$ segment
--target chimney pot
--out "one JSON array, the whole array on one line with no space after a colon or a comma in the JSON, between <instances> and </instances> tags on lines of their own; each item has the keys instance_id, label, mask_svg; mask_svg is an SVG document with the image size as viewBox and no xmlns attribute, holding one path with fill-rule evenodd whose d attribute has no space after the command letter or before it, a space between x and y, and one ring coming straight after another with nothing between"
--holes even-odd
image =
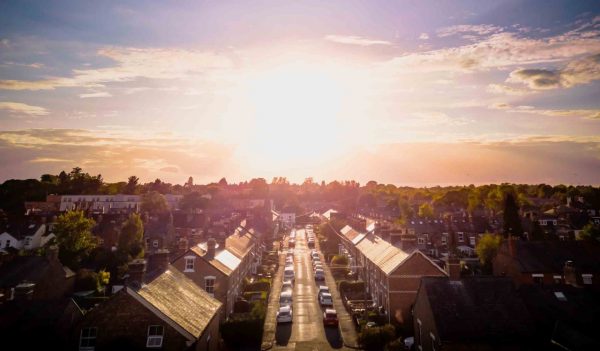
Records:
<instances>
[{"instance_id":1,"label":"chimney pot","mask_svg":"<svg viewBox=\"0 0 600 351\"><path fill-rule=\"evenodd\" d=\"M136 259L128 264L128 271L129 277L127 281L128 284L133 284L141 286L143 282L146 270L146 260L142 259Z\"/></svg>"}]
</instances>

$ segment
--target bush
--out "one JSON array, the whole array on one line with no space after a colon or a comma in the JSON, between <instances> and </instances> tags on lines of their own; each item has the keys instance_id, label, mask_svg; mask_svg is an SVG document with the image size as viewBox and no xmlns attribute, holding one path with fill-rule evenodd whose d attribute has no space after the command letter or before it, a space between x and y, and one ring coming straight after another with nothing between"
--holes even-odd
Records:
<instances>
[{"instance_id":1,"label":"bush","mask_svg":"<svg viewBox=\"0 0 600 351\"><path fill-rule=\"evenodd\" d=\"M344 255L335 255L331 261L332 264L338 265L342 265L347 266L349 262L348 259L348 257Z\"/></svg>"},{"instance_id":2,"label":"bush","mask_svg":"<svg viewBox=\"0 0 600 351\"><path fill-rule=\"evenodd\" d=\"M385 350L388 351L400 351L405 350L404 345L401 339L399 338L397 339L392 341L386 345Z\"/></svg>"},{"instance_id":3,"label":"bush","mask_svg":"<svg viewBox=\"0 0 600 351\"><path fill-rule=\"evenodd\" d=\"M390 324L380 327L365 328L359 333L358 337L358 341L361 346L366 350L382 350L384 346L396 338L395 328Z\"/></svg>"},{"instance_id":4,"label":"bush","mask_svg":"<svg viewBox=\"0 0 600 351\"><path fill-rule=\"evenodd\" d=\"M340 293L353 292L364 292L365 290L365 285L363 281L348 281L344 280L339 282L338 286Z\"/></svg>"},{"instance_id":5,"label":"bush","mask_svg":"<svg viewBox=\"0 0 600 351\"><path fill-rule=\"evenodd\" d=\"M262 278L262 279L256 282L250 283L247 284L244 289L245 292L250 291L263 291L267 292L270 291L270 287L271 287L269 279L265 278Z\"/></svg>"},{"instance_id":6,"label":"bush","mask_svg":"<svg viewBox=\"0 0 600 351\"><path fill-rule=\"evenodd\" d=\"M261 344L263 332L263 320L250 317L246 314L231 318L220 325L220 333L225 343L229 349L236 349L254 347L259 347Z\"/></svg>"}]
</instances>

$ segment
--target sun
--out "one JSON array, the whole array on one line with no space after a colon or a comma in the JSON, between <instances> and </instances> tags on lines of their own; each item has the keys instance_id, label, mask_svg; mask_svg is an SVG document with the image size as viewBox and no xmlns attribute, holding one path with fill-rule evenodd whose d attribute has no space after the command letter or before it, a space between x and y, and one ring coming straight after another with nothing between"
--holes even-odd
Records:
<instances>
[{"instance_id":1,"label":"sun","mask_svg":"<svg viewBox=\"0 0 600 351\"><path fill-rule=\"evenodd\" d=\"M323 68L301 64L287 64L253 75L245 83L245 93L252 117L249 127L253 139L249 147L260 156L270 161L281 161L286 159L305 160L316 157L339 144L338 126L341 121L344 96L344 87L334 75Z\"/></svg>"}]
</instances>

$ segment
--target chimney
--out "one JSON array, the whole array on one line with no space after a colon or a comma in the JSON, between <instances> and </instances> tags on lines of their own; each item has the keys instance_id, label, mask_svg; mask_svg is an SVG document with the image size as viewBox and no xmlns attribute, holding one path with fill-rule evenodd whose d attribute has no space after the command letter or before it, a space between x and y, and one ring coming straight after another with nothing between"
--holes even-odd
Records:
<instances>
[{"instance_id":1,"label":"chimney","mask_svg":"<svg viewBox=\"0 0 600 351\"><path fill-rule=\"evenodd\" d=\"M209 238L207 242L207 247L206 258L208 259L210 259L214 258L215 254L216 244L216 240L213 238Z\"/></svg>"},{"instance_id":2,"label":"chimney","mask_svg":"<svg viewBox=\"0 0 600 351\"><path fill-rule=\"evenodd\" d=\"M569 260L565 262L563 270L564 280L565 284L570 285L578 288L576 271L574 266L573 261Z\"/></svg>"},{"instance_id":3,"label":"chimney","mask_svg":"<svg viewBox=\"0 0 600 351\"><path fill-rule=\"evenodd\" d=\"M456 281L460 280L461 276L461 271L460 262L459 258L454 255L455 254L450 254L447 259L446 262L446 270L451 281Z\"/></svg>"},{"instance_id":4,"label":"chimney","mask_svg":"<svg viewBox=\"0 0 600 351\"><path fill-rule=\"evenodd\" d=\"M142 259L136 259L128 264L128 274L129 276L126 282L129 285L133 285L139 287L142 285L144 278L146 270L146 260Z\"/></svg>"},{"instance_id":5,"label":"chimney","mask_svg":"<svg viewBox=\"0 0 600 351\"><path fill-rule=\"evenodd\" d=\"M46 248L46 258L51 262L58 262L58 255L59 249L57 245L52 245Z\"/></svg>"},{"instance_id":6,"label":"chimney","mask_svg":"<svg viewBox=\"0 0 600 351\"><path fill-rule=\"evenodd\" d=\"M148 258L148 272L163 272L167 270L170 263L169 256L169 249L158 249L155 253L151 254Z\"/></svg>"}]
</instances>

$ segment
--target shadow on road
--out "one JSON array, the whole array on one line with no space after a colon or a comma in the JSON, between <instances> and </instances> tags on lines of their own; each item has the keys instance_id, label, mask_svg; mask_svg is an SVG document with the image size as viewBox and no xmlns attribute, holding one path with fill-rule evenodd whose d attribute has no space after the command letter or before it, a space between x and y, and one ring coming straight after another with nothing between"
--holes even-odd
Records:
<instances>
[{"instance_id":1,"label":"shadow on road","mask_svg":"<svg viewBox=\"0 0 600 351\"><path fill-rule=\"evenodd\" d=\"M337 349L342 347L343 345L343 341L338 327L325 327L325 333L327 340L332 348Z\"/></svg>"},{"instance_id":2,"label":"shadow on road","mask_svg":"<svg viewBox=\"0 0 600 351\"><path fill-rule=\"evenodd\" d=\"M287 345L292 333L292 325L291 323L288 323L284 324L278 324L276 329L276 333L275 337L277 346L278 345L283 345L283 346Z\"/></svg>"}]
</instances>

